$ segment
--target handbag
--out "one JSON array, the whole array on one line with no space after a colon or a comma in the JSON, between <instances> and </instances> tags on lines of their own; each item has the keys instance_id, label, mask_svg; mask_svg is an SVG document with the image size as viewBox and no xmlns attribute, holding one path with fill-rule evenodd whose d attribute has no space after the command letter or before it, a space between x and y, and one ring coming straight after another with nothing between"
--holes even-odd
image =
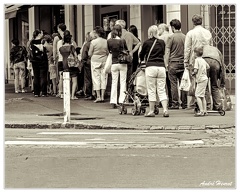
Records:
<instances>
[{"instance_id":1,"label":"handbag","mask_svg":"<svg viewBox=\"0 0 240 193\"><path fill-rule=\"evenodd\" d=\"M129 53L129 51L124 49L124 46L122 41L120 40L122 42L123 48L120 52L120 54L118 56L118 60L120 64L128 64L132 63L133 58Z\"/></svg>"},{"instance_id":2,"label":"handbag","mask_svg":"<svg viewBox=\"0 0 240 193\"><path fill-rule=\"evenodd\" d=\"M72 51L72 50L71 48L69 56L67 58L67 63L70 69L70 67L76 67L77 65L76 66L77 62L76 59Z\"/></svg>"},{"instance_id":3,"label":"handbag","mask_svg":"<svg viewBox=\"0 0 240 193\"><path fill-rule=\"evenodd\" d=\"M107 59L103 70L105 73L106 74L111 73L112 59L112 53L109 53Z\"/></svg>"},{"instance_id":4,"label":"handbag","mask_svg":"<svg viewBox=\"0 0 240 193\"><path fill-rule=\"evenodd\" d=\"M189 96L195 96L196 82L196 78L194 77L192 77L190 87L188 93Z\"/></svg>"},{"instance_id":5,"label":"handbag","mask_svg":"<svg viewBox=\"0 0 240 193\"><path fill-rule=\"evenodd\" d=\"M189 74L189 70L186 68L185 67L183 74L180 84L179 89L185 91L189 91L191 83Z\"/></svg>"},{"instance_id":6,"label":"handbag","mask_svg":"<svg viewBox=\"0 0 240 193\"><path fill-rule=\"evenodd\" d=\"M141 66L143 66L147 64L148 60L153 48L155 45L157 41L157 40L156 38L150 50L146 61L144 56L144 60L141 62Z\"/></svg>"}]
</instances>

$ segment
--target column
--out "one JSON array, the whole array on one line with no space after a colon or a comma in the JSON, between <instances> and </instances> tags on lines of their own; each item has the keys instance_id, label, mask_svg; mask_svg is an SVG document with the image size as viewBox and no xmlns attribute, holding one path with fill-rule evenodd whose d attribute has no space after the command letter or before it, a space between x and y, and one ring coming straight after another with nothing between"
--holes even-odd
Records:
<instances>
[{"instance_id":1,"label":"column","mask_svg":"<svg viewBox=\"0 0 240 193\"><path fill-rule=\"evenodd\" d=\"M70 32L74 40L75 40L75 37L74 22L75 24L74 19L74 9L73 5L64 5L64 10L65 20L65 24L67 28Z\"/></svg>"},{"instance_id":2,"label":"column","mask_svg":"<svg viewBox=\"0 0 240 193\"><path fill-rule=\"evenodd\" d=\"M77 46L78 44L81 48L84 41L85 36L84 31L84 20L83 5L77 5L77 16L76 20L77 18L76 33L77 33L76 36L76 40Z\"/></svg>"},{"instance_id":3,"label":"column","mask_svg":"<svg viewBox=\"0 0 240 193\"><path fill-rule=\"evenodd\" d=\"M129 27L131 25L135 25L137 27L138 31L138 35L140 39L142 39L141 37L142 33L141 35L142 28L141 23L141 5L130 5L130 23Z\"/></svg>"},{"instance_id":4,"label":"column","mask_svg":"<svg viewBox=\"0 0 240 193\"><path fill-rule=\"evenodd\" d=\"M169 25L170 25L170 21L173 19L179 19L181 22L181 9L180 5L166 5L166 24ZM171 28L169 28L170 30L171 33Z\"/></svg>"},{"instance_id":5,"label":"column","mask_svg":"<svg viewBox=\"0 0 240 193\"><path fill-rule=\"evenodd\" d=\"M35 29L35 12L34 8L35 10L34 6L28 9L29 26L29 40L31 40L33 36L33 33Z\"/></svg>"},{"instance_id":6,"label":"column","mask_svg":"<svg viewBox=\"0 0 240 193\"><path fill-rule=\"evenodd\" d=\"M93 5L84 5L84 25L85 29L84 30L84 34L88 33L86 32L91 32L93 30L94 26L93 27L94 21L93 23L94 18L93 9Z\"/></svg>"},{"instance_id":7,"label":"column","mask_svg":"<svg viewBox=\"0 0 240 193\"><path fill-rule=\"evenodd\" d=\"M15 77L11 76L10 63L10 43L11 39L10 41L9 30L9 19L5 19L5 41L4 45L6 46L5 49L4 65L5 69L5 78L9 83L9 80L14 80L14 78Z\"/></svg>"}]
</instances>

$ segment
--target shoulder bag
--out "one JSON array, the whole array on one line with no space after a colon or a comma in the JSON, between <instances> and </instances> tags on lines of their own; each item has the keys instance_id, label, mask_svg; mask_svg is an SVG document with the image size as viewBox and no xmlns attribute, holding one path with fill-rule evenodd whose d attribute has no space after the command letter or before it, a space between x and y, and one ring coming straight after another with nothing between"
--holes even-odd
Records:
<instances>
[{"instance_id":1,"label":"shoulder bag","mask_svg":"<svg viewBox=\"0 0 240 193\"><path fill-rule=\"evenodd\" d=\"M146 61L144 56L144 60L141 62L141 66L145 66L144 65L146 66L147 63L150 55L153 49L153 48L155 45L157 41L157 40L156 38L150 50Z\"/></svg>"},{"instance_id":2,"label":"shoulder bag","mask_svg":"<svg viewBox=\"0 0 240 193\"><path fill-rule=\"evenodd\" d=\"M132 63L132 59L133 59L131 55L130 56L129 51L124 48L124 45L122 40L120 40L123 47L122 51L121 49L119 56L118 54L118 60L120 64L128 64Z\"/></svg>"}]
</instances>

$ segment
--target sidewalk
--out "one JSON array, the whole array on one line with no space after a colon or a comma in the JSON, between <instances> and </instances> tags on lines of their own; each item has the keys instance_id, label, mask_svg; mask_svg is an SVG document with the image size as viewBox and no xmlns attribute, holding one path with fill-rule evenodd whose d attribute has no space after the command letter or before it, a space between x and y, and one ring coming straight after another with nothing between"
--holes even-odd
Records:
<instances>
[{"instance_id":1,"label":"sidewalk","mask_svg":"<svg viewBox=\"0 0 240 193\"><path fill-rule=\"evenodd\" d=\"M233 110L227 111L225 116L221 116L217 113L211 114L205 117L194 117L193 110L169 110L170 117L165 119L162 115L162 109L159 109L159 115L153 118L146 118L143 114L134 116L130 113L132 107L128 107L128 111L126 115L119 115L118 109L112 109L108 99L105 103L95 103L92 101L87 101L82 98L78 100L71 100L71 120L69 124L63 124L64 119L63 116L63 99L49 96L50 97L34 97L32 93L14 94L14 84L5 84L5 128L34 128L51 129L64 128L87 129L124 129L147 130L194 130L228 128L235 127L235 97L233 94L231 97L233 104Z\"/></svg>"}]
</instances>

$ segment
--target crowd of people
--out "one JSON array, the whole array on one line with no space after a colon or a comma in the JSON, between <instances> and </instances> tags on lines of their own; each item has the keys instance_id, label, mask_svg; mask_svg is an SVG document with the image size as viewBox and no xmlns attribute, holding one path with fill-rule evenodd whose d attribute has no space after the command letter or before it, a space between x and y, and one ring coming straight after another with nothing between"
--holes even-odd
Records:
<instances>
[{"instance_id":1,"label":"crowd of people","mask_svg":"<svg viewBox=\"0 0 240 193\"><path fill-rule=\"evenodd\" d=\"M13 46L10 52L10 57L11 65L14 70L15 78L15 93L26 92L25 81L27 76L29 80L29 85L35 97L44 97L50 95L56 97L63 98L63 72L70 72L71 84L71 100L77 100L79 95L84 95L84 100L92 100L96 103L105 102L105 93L107 86L109 73L105 73L105 65L109 54L111 54L111 75L112 81L111 85L110 104L114 108L123 103L130 78L144 60L146 62L145 74L149 104L149 110L144 117L155 117L154 111L155 105L160 103L163 109L163 117L169 117L169 109L187 108L189 102L190 108L197 101L200 111L196 116L206 116L211 104L209 91L207 93L208 77L211 83L211 92L213 100L213 110L217 110L221 108L221 103L219 93L219 87L225 87L225 72L223 58L222 54L216 47L212 46L212 36L210 32L202 26L202 17L199 15L193 15L192 20L194 27L186 35L181 32L181 23L177 18L170 21L169 25L163 23L150 26L148 30L148 39L145 41L141 41L138 36L138 30L136 26L132 25L126 30L126 22L123 20L111 20L110 25L111 31L107 37L103 28L99 26L94 27L94 29L85 35L85 40L82 46L77 46L65 24L62 23L57 26L57 33L51 34L47 34L42 30L36 29L33 33L33 37L27 44L26 48L19 45L19 41L16 38L11 41ZM190 77L191 81L196 80L196 87L195 96L188 102L188 91L179 90L179 86L185 69L190 71ZM128 63L123 63L119 61L119 56L124 50L128 50L128 55L132 56L132 62ZM21 88L19 88L19 78L21 81Z\"/></svg>"}]
</instances>

